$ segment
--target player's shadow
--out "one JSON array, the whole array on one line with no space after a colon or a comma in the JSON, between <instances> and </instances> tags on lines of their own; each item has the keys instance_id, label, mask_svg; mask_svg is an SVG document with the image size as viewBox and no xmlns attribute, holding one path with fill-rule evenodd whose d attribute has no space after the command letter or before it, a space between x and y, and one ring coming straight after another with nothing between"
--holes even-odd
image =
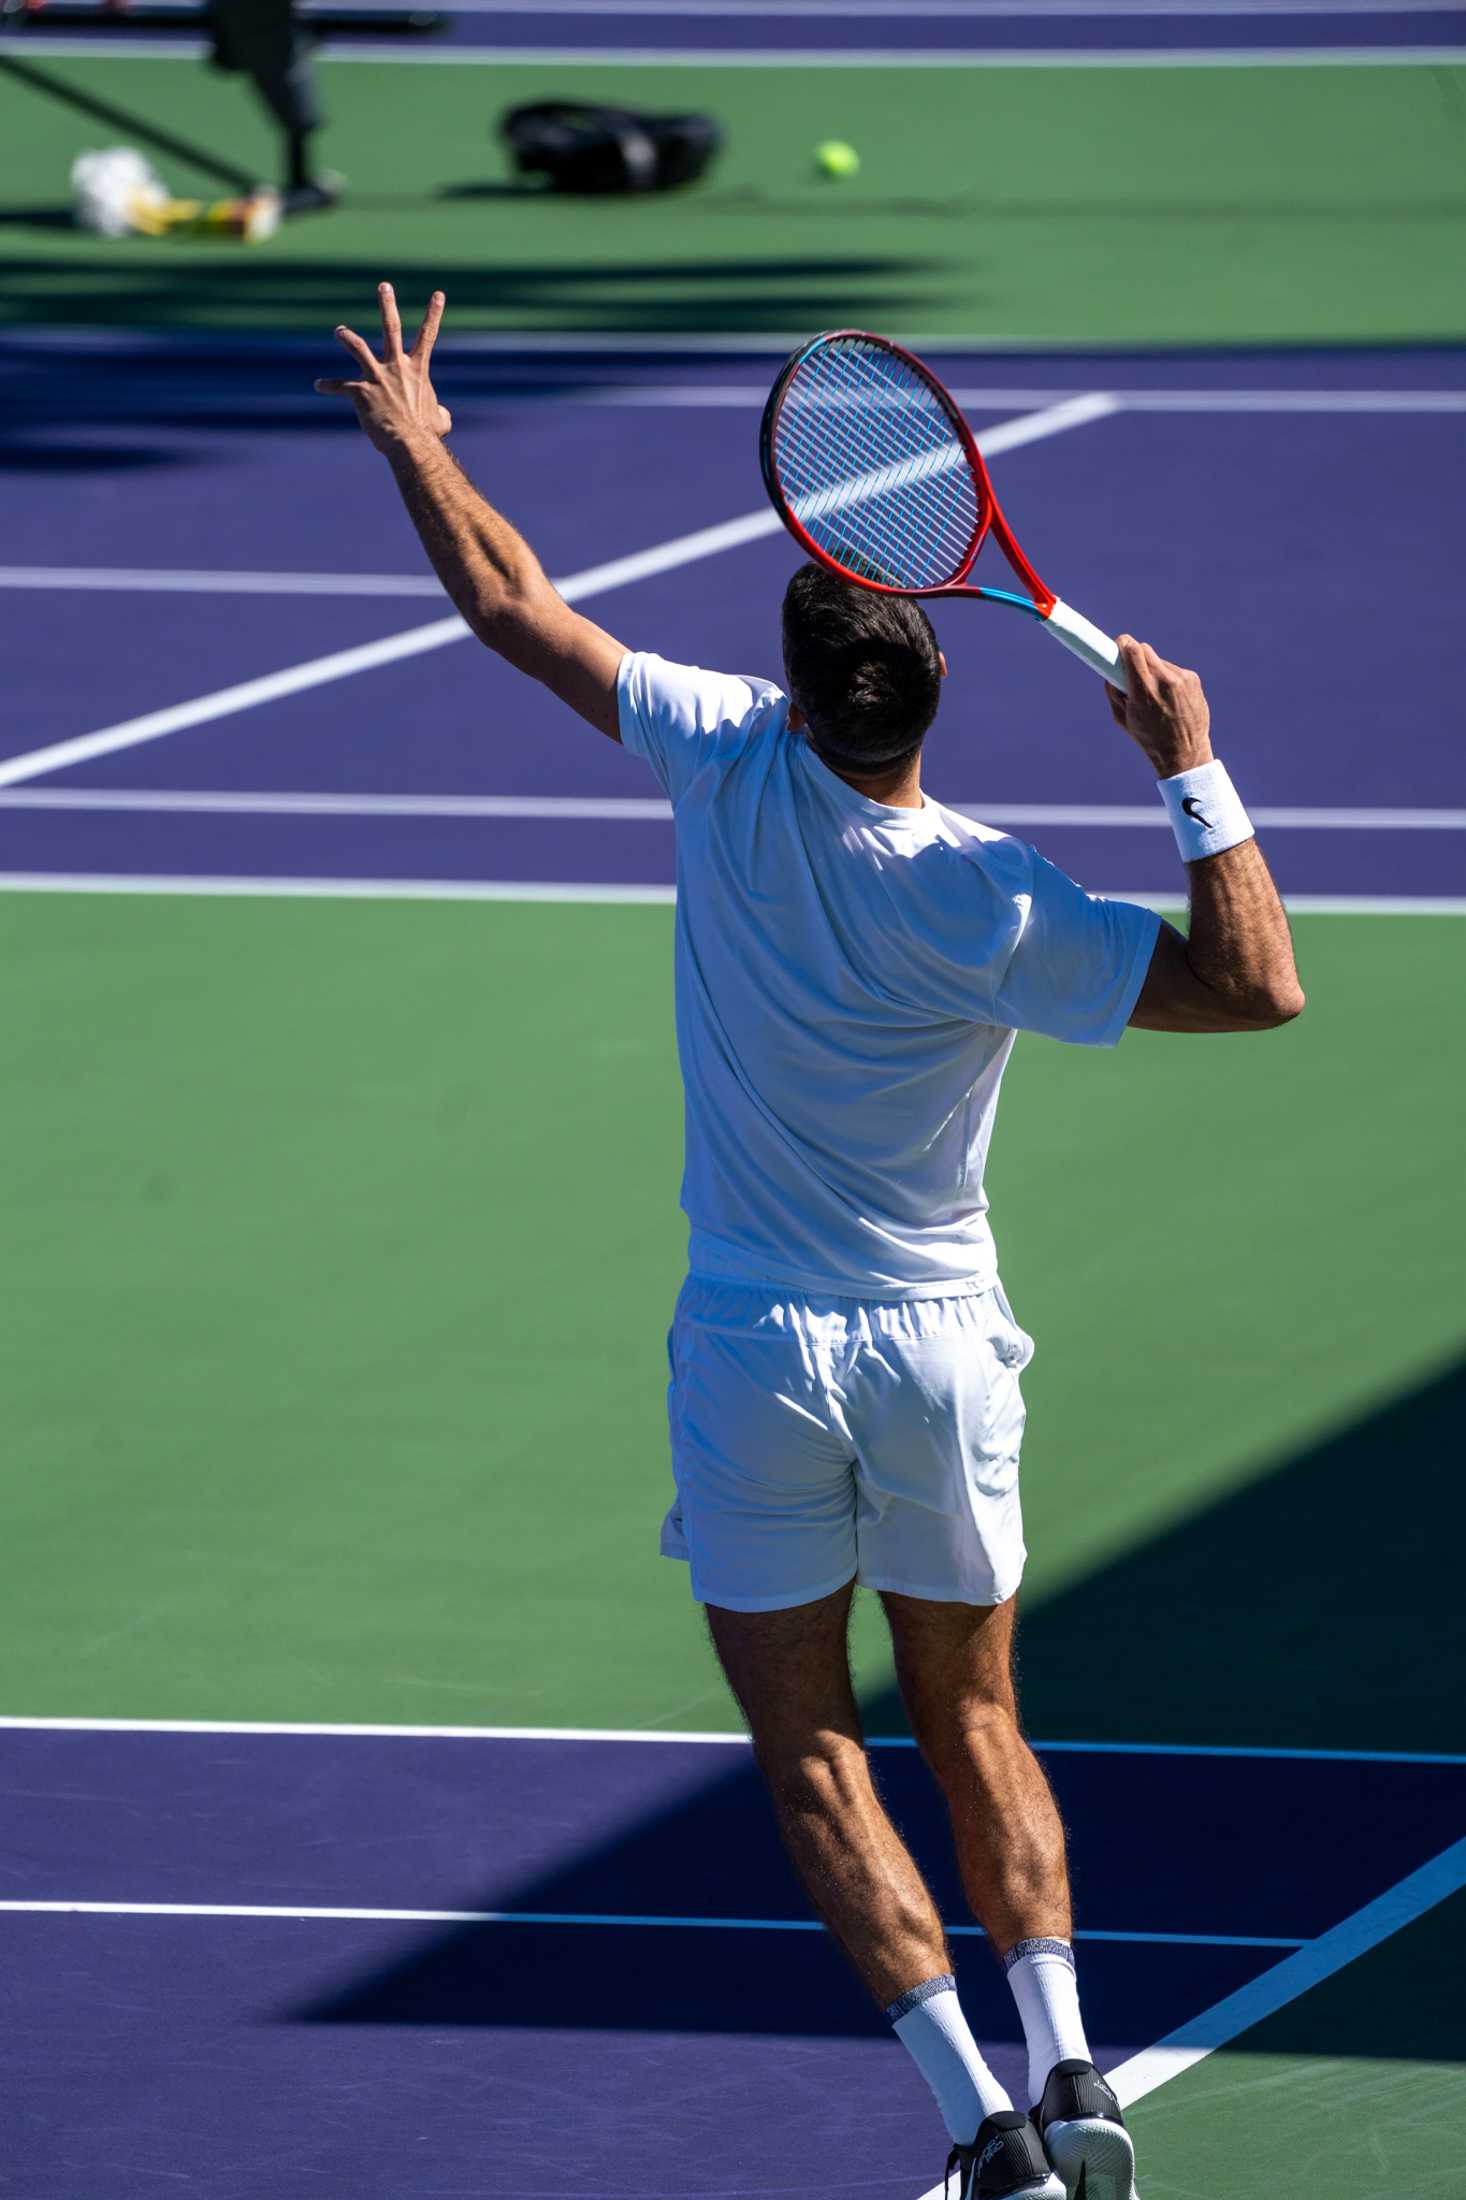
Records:
<instances>
[{"instance_id":1,"label":"player's shadow","mask_svg":"<svg viewBox=\"0 0 1466 2200\"><path fill-rule=\"evenodd\" d=\"M443 285L463 326L483 316L533 342L533 325L583 332L733 334L814 326L855 313L876 320L896 312L906 323L938 308L951 279L947 260L861 253L681 257L608 251L591 257L506 265L488 248L481 257L399 269L400 291ZM81 249L63 256L0 256L0 289L8 322L97 322L137 329L180 326L319 327L323 332L370 305L381 270L377 263L337 257L244 260L228 248L207 259L164 238L145 256L131 250L124 261Z\"/></svg>"},{"instance_id":2,"label":"player's shadow","mask_svg":"<svg viewBox=\"0 0 1466 2200\"><path fill-rule=\"evenodd\" d=\"M1464 1749L1461 1555L1466 1546L1466 1359L1354 1424L1326 1435L1308 1449L1026 1612L1020 1637L1026 1721L1034 1733L1266 1746L1423 1751ZM893 1692L869 1704L872 1730L889 1729L900 1708Z\"/></svg>"},{"instance_id":3,"label":"player's shadow","mask_svg":"<svg viewBox=\"0 0 1466 2200\"><path fill-rule=\"evenodd\" d=\"M1459 1552L1466 1537L1466 1361L1029 1612L1022 1637L1030 1726L1052 1737L1427 1752L1459 1746ZM1172 1755L1141 1758L1079 1752L1049 1760L1073 1836L1083 1918L1104 1929L1308 1939L1395 1883L1457 1837L1466 1807L1466 1773L1452 1767ZM456 1928L291 2014L307 2022L555 2026L567 2022L563 1979L574 1976L574 2023L591 2028L878 2035L880 2026L831 1945L813 1933L516 1925ZM482 1907L523 1912L801 1918L805 1913L777 1844L752 1761L740 1753L715 1779L566 1865L486 1894ZM1279 1960L1282 1950L1144 1946L1128 1941L1085 1951L1095 2037L1140 2044ZM1340 1991L1313 1996L1277 2018L1262 2044L1280 2051L1466 2060L1466 2024L1455 1996L1436 1997L1428 2022L1399 2022L1393 2000ZM875 1760L888 1803L951 1920L964 1916L940 1803L914 1750L885 1750ZM979 1941L961 1942L965 1981L993 2036L1005 2037L1012 2017ZM900 1701L879 1695L866 1707L869 1732L900 1732Z\"/></svg>"}]
</instances>

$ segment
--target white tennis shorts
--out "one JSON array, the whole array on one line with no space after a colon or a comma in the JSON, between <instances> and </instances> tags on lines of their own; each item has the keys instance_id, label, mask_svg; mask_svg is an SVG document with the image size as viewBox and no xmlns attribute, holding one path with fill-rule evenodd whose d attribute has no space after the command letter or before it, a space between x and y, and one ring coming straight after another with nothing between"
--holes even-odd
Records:
<instances>
[{"instance_id":1,"label":"white tennis shorts","mask_svg":"<svg viewBox=\"0 0 1466 2200\"><path fill-rule=\"evenodd\" d=\"M696 1599L740 1612L782 1609L819 1599L851 1581L937 1601L996 1605L1017 1591L1025 1559L1018 1480L1024 1413L1019 1376L1032 1355L1032 1341L1016 1324L1001 1285L978 1294L891 1302L787 1294L782 1287L727 1284L690 1277L681 1290L669 1336L669 1416L676 1499L662 1526L662 1555L689 1562Z\"/></svg>"}]
</instances>

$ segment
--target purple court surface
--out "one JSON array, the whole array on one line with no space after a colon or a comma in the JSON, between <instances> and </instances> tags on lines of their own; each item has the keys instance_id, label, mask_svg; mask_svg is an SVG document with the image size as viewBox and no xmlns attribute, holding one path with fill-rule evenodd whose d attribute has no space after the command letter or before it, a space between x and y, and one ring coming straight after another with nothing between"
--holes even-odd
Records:
<instances>
[{"instance_id":1,"label":"purple court surface","mask_svg":"<svg viewBox=\"0 0 1466 2200\"><path fill-rule=\"evenodd\" d=\"M797 1898L744 1746L710 1739L0 1725L6 1961L0 1995L7 2132L0 2188L34 2200L132 2200L164 2191L216 2200L521 2200L916 2196L939 2175L943 2145L925 2089ZM1462 1822L1466 1761L1145 1751L1051 1744L1046 1759L1075 1838L1083 1973L1096 2057L1111 2068L1278 1963L1438 1855ZM878 1749L880 1783L951 1921L964 1917L933 1789L913 1749ZM973 2020L1010 2087L1024 2084L1016 2022L1000 1976L968 1927L957 1958ZM850 2102L849 2127L830 2132L828 2102Z\"/></svg>"},{"instance_id":2,"label":"purple court surface","mask_svg":"<svg viewBox=\"0 0 1466 2200\"><path fill-rule=\"evenodd\" d=\"M6 409L7 557L0 574L9 706L0 733L0 873L11 883L261 883L274 890L668 894L675 874L671 825L644 766L594 735L454 629L385 473L347 416L310 392L329 346L32 336L0 346ZM1458 611L1440 564L1466 489L1466 375L1459 352L937 358L989 448L999 495L1040 572L1096 622L1136 630L1207 677L1219 746L1258 821L1285 889L1300 903L1460 907L1466 818ZM586 610L632 647L776 677L778 599L796 553L766 512L756 461L757 423L775 359L752 351L510 350L469 339L440 352L461 457ZM1181 877L1144 768L1111 726L1097 685L1027 619L959 602L934 613L953 671L929 754L931 791L1033 841L1096 891L1174 893Z\"/></svg>"},{"instance_id":3,"label":"purple court surface","mask_svg":"<svg viewBox=\"0 0 1466 2200\"><path fill-rule=\"evenodd\" d=\"M1466 8L1446 0L1197 0L1186 6L1141 0L923 0L907 8L883 0L630 0L448 0L446 28L439 36L374 44L369 33L338 44L337 52L390 53L393 59L416 59L468 49L484 60L525 56L684 58L731 62L789 59L837 62L1071 60L1091 65L1134 59L1188 61L1235 58L1413 59L1466 50ZM341 8L358 17L402 0L317 0L312 12L326 25ZM165 32L125 34L127 46L176 41ZM103 20L98 35L117 44L117 27ZM38 51L45 18L27 48Z\"/></svg>"}]
</instances>

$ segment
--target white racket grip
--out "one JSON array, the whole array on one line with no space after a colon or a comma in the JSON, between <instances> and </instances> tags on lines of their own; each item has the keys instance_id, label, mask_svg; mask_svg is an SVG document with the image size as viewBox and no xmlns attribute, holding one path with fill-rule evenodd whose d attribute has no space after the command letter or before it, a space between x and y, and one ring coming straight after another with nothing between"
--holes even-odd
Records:
<instances>
[{"instance_id":1,"label":"white racket grip","mask_svg":"<svg viewBox=\"0 0 1466 2200\"><path fill-rule=\"evenodd\" d=\"M1129 689L1116 642L1062 601L1056 599L1044 623L1050 634L1091 669L1123 692Z\"/></svg>"}]
</instances>

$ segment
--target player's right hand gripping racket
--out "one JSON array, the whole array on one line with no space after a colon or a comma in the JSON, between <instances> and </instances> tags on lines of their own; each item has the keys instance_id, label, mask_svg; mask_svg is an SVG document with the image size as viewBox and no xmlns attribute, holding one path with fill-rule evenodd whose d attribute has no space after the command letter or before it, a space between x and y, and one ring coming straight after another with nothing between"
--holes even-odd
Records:
<instances>
[{"instance_id":1,"label":"player's right hand gripping racket","mask_svg":"<svg viewBox=\"0 0 1466 2200\"><path fill-rule=\"evenodd\" d=\"M954 594L1014 606L1043 622L1046 630L1093 670L1122 690L1127 684L1116 643L1047 589L1021 550L998 504L974 435L949 393L920 359L885 338L858 330L839 330L814 337L788 360L772 388L762 423L761 460L769 496L786 527L806 553L853 583L914 598ZM974 584L968 577L990 532L1028 593Z\"/></svg>"}]
</instances>

